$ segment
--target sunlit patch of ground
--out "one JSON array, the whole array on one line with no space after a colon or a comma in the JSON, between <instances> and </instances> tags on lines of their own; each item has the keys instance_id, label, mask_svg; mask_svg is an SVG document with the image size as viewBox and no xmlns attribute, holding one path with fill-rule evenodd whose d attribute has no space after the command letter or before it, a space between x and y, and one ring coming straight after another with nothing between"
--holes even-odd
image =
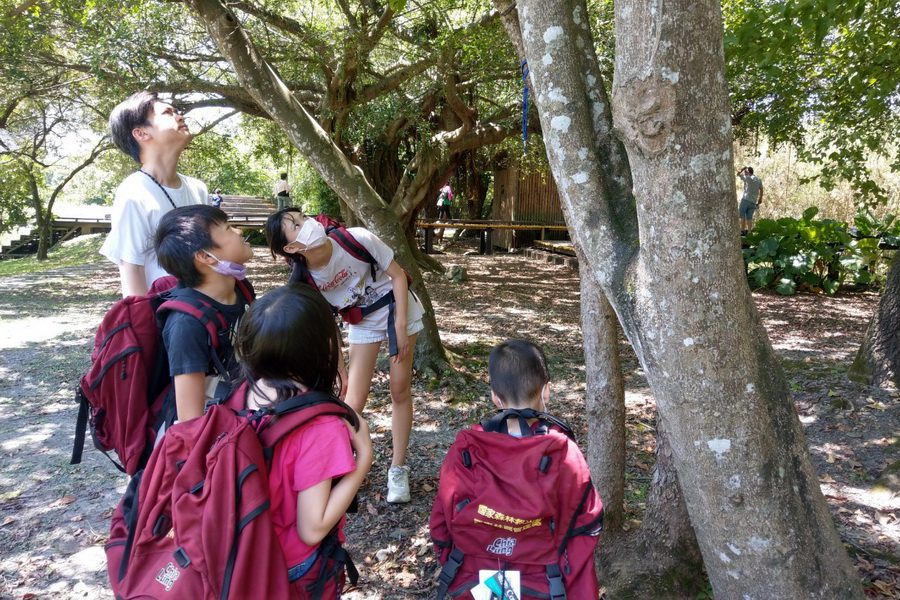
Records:
<instances>
[{"instance_id":1,"label":"sunlit patch of ground","mask_svg":"<svg viewBox=\"0 0 900 600\"><path fill-rule=\"evenodd\" d=\"M109 598L103 551L111 512L126 484L102 454L87 448L82 466L68 466L75 415L71 392L88 363L95 325L116 296L118 275L111 263L100 263L45 273L0 278L0 406L5 416L0 425L0 597ZM363 575L360 587L346 598L387 600L431 597L437 568L429 545L427 523L441 459L460 428L489 414L486 362L492 345L510 337L530 338L545 346L553 380L551 410L570 420L578 434L584 438L584 370L579 322L578 274L558 266L531 262L519 255L461 256L466 246L438 258L442 263L466 266L470 280L457 285L434 274L427 278L443 340L457 358L462 377L413 383L416 417L409 456L414 501L402 507L385 503L386 470L390 462L390 403L386 372L376 373L366 414L372 426L376 460L367 485L360 491L360 512L348 518L348 545ZM833 516L871 596L889 597L879 586L892 586L897 579L898 496L878 491L877 482L897 451L898 396L849 383L844 376L877 300L877 294L784 297L759 292L754 298L784 367ZM628 470L627 479L628 518L639 521L654 466L654 403L634 355L622 339L622 365L626 378ZM285 281L288 268L259 247L249 269L259 294Z\"/></svg>"}]
</instances>

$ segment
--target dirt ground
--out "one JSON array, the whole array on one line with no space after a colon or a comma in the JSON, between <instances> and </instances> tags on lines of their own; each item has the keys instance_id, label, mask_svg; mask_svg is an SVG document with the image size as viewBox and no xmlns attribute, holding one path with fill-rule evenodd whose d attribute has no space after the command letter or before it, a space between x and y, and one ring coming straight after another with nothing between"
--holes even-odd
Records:
<instances>
[{"instance_id":1,"label":"dirt ground","mask_svg":"<svg viewBox=\"0 0 900 600\"><path fill-rule=\"evenodd\" d=\"M55 272L0 278L0 407L7 416L0 424L0 598L109 598L103 549L109 518L126 482L101 453L88 448L82 465L69 466L76 410L72 392L88 361L94 330L105 309L116 299L118 276L111 264L99 263ZM440 462L457 429L487 414L486 357L493 344L512 336L537 340L546 348L553 379L552 410L571 421L583 433L584 366L581 358L578 275L562 267L531 262L519 255L463 256L464 247L438 257L445 265L458 264L467 268L469 280L458 285L433 274L427 278L443 340L471 379L415 380L416 414L409 461L413 475L413 502L404 506L388 505L384 499L390 440L390 417L386 373L377 372L367 411L376 445L376 460L368 485L360 491L360 513L348 517L348 546L362 574L359 588L344 597L355 599L429 598L437 568L428 542L427 525ZM849 383L844 376L877 300L876 294L847 294L832 298L809 295L787 298L760 292L754 296L777 352L781 356L829 505L869 597L900 598L900 500L896 487L884 486L886 469L897 460L900 395ZM623 341L628 403L628 510L638 520L653 464L653 404L639 366ZM249 272L260 294L283 281L286 273L259 249Z\"/></svg>"}]
</instances>

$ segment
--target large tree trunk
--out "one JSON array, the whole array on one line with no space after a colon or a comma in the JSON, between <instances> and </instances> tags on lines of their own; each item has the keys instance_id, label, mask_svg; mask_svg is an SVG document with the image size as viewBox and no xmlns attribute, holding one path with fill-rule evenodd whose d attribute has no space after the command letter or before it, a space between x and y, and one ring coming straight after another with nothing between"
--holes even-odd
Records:
<instances>
[{"instance_id":1,"label":"large tree trunk","mask_svg":"<svg viewBox=\"0 0 900 600\"><path fill-rule=\"evenodd\" d=\"M703 562L682 495L664 420L658 417L656 422L657 436L656 462L647 499L647 506L638 529L627 532L613 529L606 532L600 551L601 578L610 598L621 599L666 598L692 598L707 585L702 570Z\"/></svg>"},{"instance_id":2,"label":"large tree trunk","mask_svg":"<svg viewBox=\"0 0 900 600\"><path fill-rule=\"evenodd\" d=\"M340 196L359 219L395 251L395 258L411 275L415 289L425 309L424 330L419 336L417 346L417 364L440 372L448 368L447 358L441 343L432 305L399 217L375 191L358 168L344 155L331 138L294 97L274 70L259 54L235 15L218 0L188 0L187 3L200 18L223 56L230 62L240 83L288 136L291 141L319 173L325 182Z\"/></svg>"},{"instance_id":3,"label":"large tree trunk","mask_svg":"<svg viewBox=\"0 0 900 600\"><path fill-rule=\"evenodd\" d=\"M858 582L834 528L809 459L806 443L779 365L756 312L743 273L734 203L730 126L724 70L721 9L715 0L617 3L616 8L615 124L627 148L636 203L625 207L616 191L627 182L609 178L604 163L617 160L614 144L603 145L609 107L596 64L585 3L579 0L518 0L519 18L550 162L571 231L588 262L585 266L604 290L644 368L665 427L691 521L717 598L862 598Z\"/></svg>"},{"instance_id":4,"label":"large tree trunk","mask_svg":"<svg viewBox=\"0 0 900 600\"><path fill-rule=\"evenodd\" d=\"M604 503L604 531L620 531L624 520L625 460L625 417L624 382L620 365L618 327L616 316L601 289L587 272L581 275L581 323L583 338L586 378L586 411L588 418L588 450L587 457L594 483Z\"/></svg>"},{"instance_id":5,"label":"large tree trunk","mask_svg":"<svg viewBox=\"0 0 900 600\"><path fill-rule=\"evenodd\" d=\"M587 415L589 419L588 458L594 482L604 502L604 536L600 549L601 579L611 598L681 598L695 596L705 585L700 554L680 489L664 421L657 419L657 459L647 499L647 506L637 530L623 531L625 491L625 417L624 386L618 349L618 324L614 313L602 290L592 279L588 272L581 276L581 307L585 354Z\"/></svg>"},{"instance_id":6,"label":"large tree trunk","mask_svg":"<svg viewBox=\"0 0 900 600\"><path fill-rule=\"evenodd\" d=\"M36 227L38 234L38 248L36 257L39 262L48 259L48 253L51 242L51 238L52 230L50 224L50 213L44 209L41 198L40 192L33 169L29 168L27 172L32 206L35 212Z\"/></svg>"},{"instance_id":7,"label":"large tree trunk","mask_svg":"<svg viewBox=\"0 0 900 600\"><path fill-rule=\"evenodd\" d=\"M883 387L891 383L895 388L900 389L900 251L897 251L892 261L880 300L878 308L867 329L864 340L848 373L851 379L866 385Z\"/></svg>"}]
</instances>

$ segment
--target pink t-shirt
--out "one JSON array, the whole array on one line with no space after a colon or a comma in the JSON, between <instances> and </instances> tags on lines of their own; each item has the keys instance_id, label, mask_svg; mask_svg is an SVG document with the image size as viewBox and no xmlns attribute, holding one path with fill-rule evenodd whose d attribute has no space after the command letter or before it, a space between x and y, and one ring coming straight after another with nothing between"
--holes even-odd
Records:
<instances>
[{"instance_id":1,"label":"pink t-shirt","mask_svg":"<svg viewBox=\"0 0 900 600\"><path fill-rule=\"evenodd\" d=\"M272 518L275 530L282 547L289 568L301 563L312 554L318 546L310 546L301 541L297 528L297 507L298 493L323 481L347 474L355 469L350 433L343 419L335 416L320 416L286 436L276 447L269 476L269 486ZM345 540L343 533L344 518L337 524L341 543Z\"/></svg>"}]
</instances>

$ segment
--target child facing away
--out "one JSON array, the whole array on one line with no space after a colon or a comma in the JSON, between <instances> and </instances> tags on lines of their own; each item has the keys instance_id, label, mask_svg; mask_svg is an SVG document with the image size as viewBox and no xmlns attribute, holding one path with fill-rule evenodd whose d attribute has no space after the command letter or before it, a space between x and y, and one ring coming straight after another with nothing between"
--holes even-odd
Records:
<instances>
[{"instance_id":1,"label":"child facing away","mask_svg":"<svg viewBox=\"0 0 900 600\"><path fill-rule=\"evenodd\" d=\"M439 486L430 521L431 535L443 567L436 597L498 597L596 599L600 595L593 557L602 523L602 503L591 481L587 462L564 421L545 413L551 390L544 352L532 342L511 339L496 346L489 356L489 370L492 402L499 410L495 416L459 433L441 466Z\"/></svg>"},{"instance_id":2,"label":"child facing away","mask_svg":"<svg viewBox=\"0 0 900 600\"><path fill-rule=\"evenodd\" d=\"M178 280L180 287L168 293L174 297L197 305L211 307L222 317L219 338L221 351L218 355L211 350L210 334L200 320L185 313L172 311L165 316L162 335L174 388L177 420L184 421L201 416L208 401L215 398L222 399L231 391L231 383L240 374L233 350L234 333L243 314L252 300L252 287L243 284L247 273L244 264L252 258L254 252L238 230L228 224L227 215L220 209L206 205L192 205L171 210L161 218L154 240L155 251L161 266ZM236 280L241 280L243 285L236 285Z\"/></svg>"},{"instance_id":3,"label":"child facing away","mask_svg":"<svg viewBox=\"0 0 900 600\"><path fill-rule=\"evenodd\" d=\"M343 580L343 566L334 553L344 541L344 515L372 464L372 445L366 422L360 418L358 431L338 416L322 415L291 432L276 445L269 474L269 491L272 520L287 561L289 578L301 598L309 597L309 586L321 578L322 573L333 573L321 598L339 598ZM254 303L242 320L239 329L237 351L244 374L250 383L246 406L251 409L276 405L313 390L333 395L339 388L340 339L329 306L318 292L307 286L294 284L275 289Z\"/></svg>"},{"instance_id":4,"label":"child facing away","mask_svg":"<svg viewBox=\"0 0 900 600\"><path fill-rule=\"evenodd\" d=\"M330 305L339 309L361 307L364 314L370 306L372 311L362 317L361 321L349 325L350 361L345 401L361 414L367 400L381 342L388 340L391 348L390 377L390 391L392 402L392 434L393 450L391 466L388 472L387 502L401 503L410 501L409 470L405 463L413 417L411 388L412 365L417 333L423 329L422 318L424 311L417 298L409 291L406 272L393 259L393 251L376 236L363 228L350 228L346 230L377 261L374 277L371 265L354 257L326 234L325 227L314 218L305 216L297 208L287 208L276 212L267 219L266 232L271 253L290 259L296 267L291 277L291 282L304 282L303 272L307 271L315 285Z\"/></svg>"}]
</instances>

